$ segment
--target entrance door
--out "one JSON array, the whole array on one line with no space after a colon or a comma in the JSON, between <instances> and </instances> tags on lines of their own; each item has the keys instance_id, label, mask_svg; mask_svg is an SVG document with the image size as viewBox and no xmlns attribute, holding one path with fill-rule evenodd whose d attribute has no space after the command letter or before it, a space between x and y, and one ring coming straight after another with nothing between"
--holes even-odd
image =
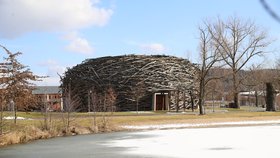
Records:
<instances>
[{"instance_id":1,"label":"entrance door","mask_svg":"<svg viewBox=\"0 0 280 158\"><path fill-rule=\"evenodd\" d=\"M161 95L156 95L156 110L166 110L166 106L164 105L166 105L165 101L166 103L165 96L164 94L159 94Z\"/></svg>"}]
</instances>

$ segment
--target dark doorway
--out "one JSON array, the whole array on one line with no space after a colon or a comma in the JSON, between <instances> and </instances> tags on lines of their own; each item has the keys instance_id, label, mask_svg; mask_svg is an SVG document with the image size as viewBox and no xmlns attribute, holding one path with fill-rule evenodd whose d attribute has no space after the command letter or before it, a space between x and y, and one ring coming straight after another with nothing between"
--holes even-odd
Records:
<instances>
[{"instance_id":1,"label":"dark doorway","mask_svg":"<svg viewBox=\"0 0 280 158\"><path fill-rule=\"evenodd\" d=\"M166 95L162 94L158 94L160 95L156 95L156 110L167 110L166 107Z\"/></svg>"}]
</instances>

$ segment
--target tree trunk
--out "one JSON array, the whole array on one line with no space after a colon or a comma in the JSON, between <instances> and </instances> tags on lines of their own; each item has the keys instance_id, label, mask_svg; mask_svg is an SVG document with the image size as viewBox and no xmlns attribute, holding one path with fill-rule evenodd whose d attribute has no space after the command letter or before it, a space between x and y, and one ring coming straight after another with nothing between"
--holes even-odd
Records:
<instances>
[{"instance_id":1,"label":"tree trunk","mask_svg":"<svg viewBox=\"0 0 280 158\"><path fill-rule=\"evenodd\" d=\"M275 105L274 102L275 101L274 90L272 83L266 83L266 105L267 103L266 107L266 111L276 111Z\"/></svg>"},{"instance_id":2,"label":"tree trunk","mask_svg":"<svg viewBox=\"0 0 280 158\"><path fill-rule=\"evenodd\" d=\"M12 105L12 109L14 113L14 124L18 123L17 122L17 108L15 103L13 99L11 103Z\"/></svg>"},{"instance_id":3,"label":"tree trunk","mask_svg":"<svg viewBox=\"0 0 280 158\"><path fill-rule=\"evenodd\" d=\"M70 111L68 111L67 114L67 122L66 131L69 132L70 124Z\"/></svg>"},{"instance_id":4,"label":"tree trunk","mask_svg":"<svg viewBox=\"0 0 280 158\"><path fill-rule=\"evenodd\" d=\"M71 110L72 106L71 108L72 104L71 93L71 85L69 82L68 87L68 98L69 102L68 100L67 114L67 130L66 130L68 133L70 126L70 113L72 109Z\"/></svg>"},{"instance_id":5,"label":"tree trunk","mask_svg":"<svg viewBox=\"0 0 280 158\"><path fill-rule=\"evenodd\" d=\"M205 113L204 109L204 105L202 104L204 104L204 100L203 99L199 99L199 113L200 115L204 115ZM192 101L192 107L194 103L193 102L193 98Z\"/></svg>"},{"instance_id":6,"label":"tree trunk","mask_svg":"<svg viewBox=\"0 0 280 158\"><path fill-rule=\"evenodd\" d=\"M199 92L199 100L198 104L199 108L199 113L200 115L204 115L205 114L204 109L204 89L205 89L204 85L205 85L203 81L200 81ZM192 99L192 93L190 93L191 97ZM193 105L193 100L192 103Z\"/></svg>"},{"instance_id":7,"label":"tree trunk","mask_svg":"<svg viewBox=\"0 0 280 158\"><path fill-rule=\"evenodd\" d=\"M171 95L169 91L168 96L168 101L169 101L168 106L168 110L170 113L171 109Z\"/></svg>"},{"instance_id":8,"label":"tree trunk","mask_svg":"<svg viewBox=\"0 0 280 158\"><path fill-rule=\"evenodd\" d=\"M234 100L233 99L234 103L233 109L234 108L240 109L240 106L238 100L239 100L238 97L238 84L237 73L235 69L233 71L233 94Z\"/></svg>"},{"instance_id":9,"label":"tree trunk","mask_svg":"<svg viewBox=\"0 0 280 158\"><path fill-rule=\"evenodd\" d=\"M184 95L186 95L184 90L183 93L183 110L185 113L186 107L186 96Z\"/></svg>"},{"instance_id":10,"label":"tree trunk","mask_svg":"<svg viewBox=\"0 0 280 158\"><path fill-rule=\"evenodd\" d=\"M48 129L48 125L47 118L48 117L47 112L48 114L47 105L46 104L48 103L44 102L44 129L47 130Z\"/></svg>"},{"instance_id":11,"label":"tree trunk","mask_svg":"<svg viewBox=\"0 0 280 158\"><path fill-rule=\"evenodd\" d=\"M96 93L91 93L90 100L92 104L92 109L93 107L92 111L93 109L93 127L94 133L97 133L98 128L97 130L96 116L96 102L97 104L96 100L97 100ZM94 97L96 99L95 102L94 104Z\"/></svg>"},{"instance_id":12,"label":"tree trunk","mask_svg":"<svg viewBox=\"0 0 280 158\"><path fill-rule=\"evenodd\" d=\"M88 94L88 112L90 112L91 108L90 109L91 101L91 97L90 99L91 95L91 91L89 89Z\"/></svg>"},{"instance_id":13,"label":"tree trunk","mask_svg":"<svg viewBox=\"0 0 280 158\"><path fill-rule=\"evenodd\" d=\"M191 102L192 113L193 111L194 113L194 101L192 92L190 92ZM200 111L201 111L201 110L200 109Z\"/></svg>"},{"instance_id":14,"label":"tree trunk","mask_svg":"<svg viewBox=\"0 0 280 158\"><path fill-rule=\"evenodd\" d=\"M255 106L258 107L258 101L259 103L258 98L258 94L256 90L255 92Z\"/></svg>"},{"instance_id":15,"label":"tree trunk","mask_svg":"<svg viewBox=\"0 0 280 158\"><path fill-rule=\"evenodd\" d=\"M240 109L240 106L238 102L239 98L238 96L238 92L235 92L234 95L234 108Z\"/></svg>"},{"instance_id":16,"label":"tree trunk","mask_svg":"<svg viewBox=\"0 0 280 158\"><path fill-rule=\"evenodd\" d=\"M214 95L214 91L212 91L212 112L215 112L215 108Z\"/></svg>"}]
</instances>

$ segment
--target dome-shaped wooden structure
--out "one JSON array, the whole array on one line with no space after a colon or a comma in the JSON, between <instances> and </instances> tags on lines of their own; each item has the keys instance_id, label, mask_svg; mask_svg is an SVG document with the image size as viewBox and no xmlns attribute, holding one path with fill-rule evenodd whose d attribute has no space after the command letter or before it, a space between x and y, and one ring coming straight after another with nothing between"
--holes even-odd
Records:
<instances>
[{"instance_id":1,"label":"dome-shaped wooden structure","mask_svg":"<svg viewBox=\"0 0 280 158\"><path fill-rule=\"evenodd\" d=\"M184 59L171 56L157 55L126 55L122 56L111 56L92 59L88 59L81 63L67 70L61 80L62 84L61 86L64 91L65 97L67 97L66 93L71 89L71 95L75 95L79 100L79 107L85 110L91 110L103 109L121 111L144 110L171 110L186 107L188 102L190 101L190 92L194 92L196 88L196 78L198 69L195 65Z\"/></svg>"}]
</instances>

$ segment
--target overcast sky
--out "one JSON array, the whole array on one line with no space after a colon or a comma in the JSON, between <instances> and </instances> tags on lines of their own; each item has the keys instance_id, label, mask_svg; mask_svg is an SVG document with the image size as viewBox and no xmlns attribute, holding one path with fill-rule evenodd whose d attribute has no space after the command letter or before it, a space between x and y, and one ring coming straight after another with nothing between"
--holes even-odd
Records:
<instances>
[{"instance_id":1,"label":"overcast sky","mask_svg":"<svg viewBox=\"0 0 280 158\"><path fill-rule=\"evenodd\" d=\"M40 75L48 75L49 77L38 85L59 85L59 78L58 73L62 75L66 68L79 64L84 60L88 58L94 58L104 56L111 56L127 54L164 54L187 58L194 62L198 62L198 34L197 27L204 20L219 17L224 18L235 15L245 19L252 19L260 26L267 30L273 39L277 39L280 35L280 23L277 23L263 8L258 0L166 0L56 0L0 0L0 44L14 52L21 51L23 54L20 59L23 64L28 65L35 74ZM274 0L267 0L273 9L280 14L280 1ZM273 59L278 58L278 53L272 53L264 60L268 65L272 63ZM278 45L274 44L271 49L278 49ZM1 61L3 57L3 52L1 49L0 53Z\"/></svg>"}]
</instances>

